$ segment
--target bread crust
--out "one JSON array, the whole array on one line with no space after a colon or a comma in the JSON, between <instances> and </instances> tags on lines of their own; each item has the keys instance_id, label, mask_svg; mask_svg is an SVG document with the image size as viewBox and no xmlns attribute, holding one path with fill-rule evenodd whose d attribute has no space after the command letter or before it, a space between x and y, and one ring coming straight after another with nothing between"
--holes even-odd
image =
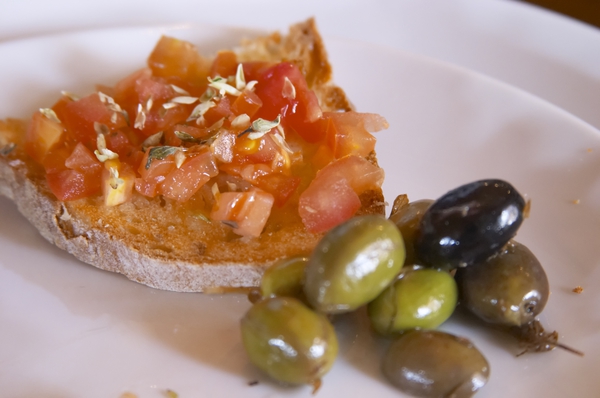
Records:
<instances>
[{"instance_id":1,"label":"bread crust","mask_svg":"<svg viewBox=\"0 0 600 398\"><path fill-rule=\"evenodd\" d=\"M281 258L298 255L309 255L321 235L307 232L299 218L285 225L271 222L259 238L241 238L233 234L227 226L199 219L189 212L178 210L174 203L161 198L150 199L135 194L133 202L114 207L101 206L100 199L85 199L69 202L58 201L48 188L43 170L25 154L22 143L26 124L10 120L0 123L0 148L7 148L7 142L17 143L15 147L0 156L0 193L16 203L19 211L35 226L44 238L84 262L104 270L120 273L132 280L155 288L181 292L199 292L221 287L249 287L257 285L265 268ZM278 34L244 43L238 53L241 61L249 58L271 60L287 60L295 62L307 76L309 86L317 93L324 110L340 111L353 109L342 90L331 82L331 67L328 63L324 47L313 19L291 27L290 34L284 37ZM384 203L381 189L363 193L360 198L362 206L358 214L384 214ZM375 152L368 159L376 165ZM8 131L14 136L7 138Z\"/></svg>"}]
</instances>

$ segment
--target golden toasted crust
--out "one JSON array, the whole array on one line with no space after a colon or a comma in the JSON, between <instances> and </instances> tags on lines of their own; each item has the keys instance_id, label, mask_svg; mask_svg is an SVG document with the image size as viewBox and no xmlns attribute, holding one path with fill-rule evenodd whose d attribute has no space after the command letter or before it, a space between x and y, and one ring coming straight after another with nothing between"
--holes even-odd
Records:
<instances>
[{"instance_id":1,"label":"golden toasted crust","mask_svg":"<svg viewBox=\"0 0 600 398\"><path fill-rule=\"evenodd\" d=\"M41 167L27 157L21 145L24 135L24 125L14 121L0 122L0 148L8 148L6 143L14 142L17 146L8 153L0 154L0 193L16 202L19 210L40 232L46 239L83 261L102 269L123 274L130 279L155 288L185 292L196 292L217 287L240 287L257 285L264 269L279 259L291 256L310 254L321 235L307 232L298 216L280 223L276 216L270 220L261 236L257 238L242 238L232 233L230 228L219 223L212 223L169 200L158 197L151 199L136 194L132 201L115 207L102 206L99 197L68 202L60 202L50 193ZM351 106L342 90L331 83L331 71L321 39L312 20L291 27L289 35L283 37L277 34L245 43L239 51L240 59L288 60L297 63L306 75L310 86L318 95L326 111L349 110ZM361 195L362 208L359 213L384 213L382 191L368 191ZM375 153L368 158L376 165ZM14 131L20 131L16 138Z\"/></svg>"}]
</instances>

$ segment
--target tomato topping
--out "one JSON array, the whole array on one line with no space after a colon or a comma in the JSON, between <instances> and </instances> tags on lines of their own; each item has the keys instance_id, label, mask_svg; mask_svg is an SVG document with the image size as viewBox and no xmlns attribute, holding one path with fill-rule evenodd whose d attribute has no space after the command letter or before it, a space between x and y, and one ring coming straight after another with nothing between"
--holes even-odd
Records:
<instances>
[{"instance_id":1,"label":"tomato topping","mask_svg":"<svg viewBox=\"0 0 600 398\"><path fill-rule=\"evenodd\" d=\"M70 102L65 106L62 117L62 121L69 132L78 141L88 145L95 143L97 134L96 127L96 123L104 125L111 131L127 126L127 122L122 113L109 109L108 103L103 102L98 94L95 93L75 101Z\"/></svg>"},{"instance_id":2,"label":"tomato topping","mask_svg":"<svg viewBox=\"0 0 600 398\"><path fill-rule=\"evenodd\" d=\"M199 154L195 154L187 158L182 165L165 176L159 187L159 192L164 196L182 202L186 201L214 176L218 175L218 169L212 155L209 151L205 151Z\"/></svg>"},{"instance_id":3,"label":"tomato topping","mask_svg":"<svg viewBox=\"0 0 600 398\"><path fill-rule=\"evenodd\" d=\"M282 62L264 70L258 80L255 92L263 100L263 105L256 116L272 121L277 115L281 115L283 127L292 127L302 138L311 143L317 142L323 137L319 134L310 134L314 129L307 128L310 124L318 121L322 114L317 98L313 91L309 90L305 79L298 67L290 63Z\"/></svg>"},{"instance_id":4,"label":"tomato topping","mask_svg":"<svg viewBox=\"0 0 600 398\"><path fill-rule=\"evenodd\" d=\"M217 104L217 105L209 109L204 115L205 125L209 127L213 125L222 119L226 118L234 114L231 110L230 101L229 97L223 97Z\"/></svg>"},{"instance_id":5,"label":"tomato topping","mask_svg":"<svg viewBox=\"0 0 600 398\"><path fill-rule=\"evenodd\" d=\"M36 112L27 130L25 141L25 152L36 161L40 163L43 161L47 154L54 145L58 143L62 136L64 130L62 124L55 120L52 120L40 112Z\"/></svg>"},{"instance_id":6,"label":"tomato topping","mask_svg":"<svg viewBox=\"0 0 600 398\"><path fill-rule=\"evenodd\" d=\"M274 200L273 196L266 192L258 190L244 192L226 192L218 194L216 203L210 215L212 220L229 222L235 233L240 235L258 237L264 228L269 217Z\"/></svg>"},{"instance_id":7,"label":"tomato topping","mask_svg":"<svg viewBox=\"0 0 600 398\"><path fill-rule=\"evenodd\" d=\"M208 73L208 66L205 60L199 54L196 48L191 43L174 38L163 36L159 41L150 55L148 61L148 65L155 76L170 78L176 81L187 81L193 84L198 85L205 84L205 78Z\"/></svg>"},{"instance_id":8,"label":"tomato topping","mask_svg":"<svg viewBox=\"0 0 600 398\"><path fill-rule=\"evenodd\" d=\"M237 57L235 53L231 51L219 51L213 61L212 65L210 69L209 76L213 77L220 76L226 78L236 74L237 66L238 66Z\"/></svg>"},{"instance_id":9,"label":"tomato topping","mask_svg":"<svg viewBox=\"0 0 600 398\"><path fill-rule=\"evenodd\" d=\"M69 169L75 170L86 174L90 174L97 177L102 169L101 164L90 150L79 142L75 147L71 154L65 161L65 167Z\"/></svg>"},{"instance_id":10,"label":"tomato topping","mask_svg":"<svg viewBox=\"0 0 600 398\"><path fill-rule=\"evenodd\" d=\"M231 105L231 110L235 115L239 115L246 114L251 118L255 115L262 105L262 100L253 92L249 90L244 90Z\"/></svg>"},{"instance_id":11,"label":"tomato topping","mask_svg":"<svg viewBox=\"0 0 600 398\"><path fill-rule=\"evenodd\" d=\"M376 139L370 132L376 132L388 127L387 121L381 115L366 113L359 113L351 111L342 113L330 112L323 113L324 118L331 120L335 126L333 149L337 159L347 155L351 155L366 156L374 150ZM331 136L328 140L329 145L333 144Z\"/></svg>"},{"instance_id":12,"label":"tomato topping","mask_svg":"<svg viewBox=\"0 0 600 398\"><path fill-rule=\"evenodd\" d=\"M211 64L199 55L192 44L173 38L162 37L148 58L147 67L125 77L113 87L97 85L98 92L76 100L65 94L53 106L34 115L26 135L25 149L32 158L44 166L49 187L59 200L76 200L102 193L105 206L114 206L127 202L136 194L154 198L158 195L175 202L189 202L186 207L201 206L215 220L230 225L235 233L245 236L260 236L275 205L274 223L286 218L297 219L296 210L308 231L321 233L352 217L361 206L360 195L367 190L380 188L384 172L365 159L374 149L375 139L371 133L387 127L385 119L377 115L352 112L322 112L316 94L310 89L300 68L292 63L245 62L239 65L235 52L220 51Z\"/></svg>"},{"instance_id":13,"label":"tomato topping","mask_svg":"<svg viewBox=\"0 0 600 398\"><path fill-rule=\"evenodd\" d=\"M100 191L100 181L102 166L93 154L83 144L78 143L71 154L65 159L64 164L65 168L61 170L59 166L55 166L53 172L47 174L47 180L51 190L59 200L65 201L78 199L90 196Z\"/></svg>"},{"instance_id":14,"label":"tomato topping","mask_svg":"<svg viewBox=\"0 0 600 398\"><path fill-rule=\"evenodd\" d=\"M272 173L256 177L256 186L273 195L275 206L282 207L287 202L297 189L301 181L301 178L297 176L287 176L280 173Z\"/></svg>"},{"instance_id":15,"label":"tomato topping","mask_svg":"<svg viewBox=\"0 0 600 398\"><path fill-rule=\"evenodd\" d=\"M331 163L317 173L315 178L300 196L299 203L299 213L307 229L312 232L324 232L352 217L361 206L359 195L367 190L380 188L384 180L383 170L374 165L364 158L356 156L348 156Z\"/></svg>"}]
</instances>

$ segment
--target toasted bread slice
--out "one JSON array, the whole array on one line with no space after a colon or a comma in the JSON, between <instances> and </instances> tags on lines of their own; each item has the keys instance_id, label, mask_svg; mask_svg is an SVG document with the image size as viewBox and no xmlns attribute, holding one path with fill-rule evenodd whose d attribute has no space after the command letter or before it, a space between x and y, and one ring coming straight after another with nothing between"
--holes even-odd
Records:
<instances>
[{"instance_id":1,"label":"toasted bread slice","mask_svg":"<svg viewBox=\"0 0 600 398\"><path fill-rule=\"evenodd\" d=\"M72 254L80 260L104 270L120 273L132 280L155 288L183 292L198 292L221 287L248 287L257 285L265 268L279 259L291 256L310 254L321 235L307 232L299 216L288 214L285 218L272 216L261 235L257 238L236 236L227 225L202 218L171 200L158 197L150 198L135 193L132 200L118 206L106 207L98 197L61 202L52 194L46 181L44 168L28 157L23 148L26 127L24 122L9 120L0 123L0 193L16 203L20 212L31 222L48 241ZM343 91L331 82L331 68L320 36L312 20L293 26L287 36L277 34L244 42L237 51L240 61L250 60L289 61L297 64L305 75L310 88L315 91L324 111L345 111L353 109ZM381 190L372 190L362 193L360 214L384 214L384 202ZM376 166L374 151L368 158Z\"/></svg>"}]
</instances>

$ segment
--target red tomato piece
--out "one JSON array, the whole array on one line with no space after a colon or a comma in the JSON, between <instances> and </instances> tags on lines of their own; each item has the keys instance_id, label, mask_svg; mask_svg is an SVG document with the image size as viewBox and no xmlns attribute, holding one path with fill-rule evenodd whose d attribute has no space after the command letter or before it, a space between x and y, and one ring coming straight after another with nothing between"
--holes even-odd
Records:
<instances>
[{"instance_id":1,"label":"red tomato piece","mask_svg":"<svg viewBox=\"0 0 600 398\"><path fill-rule=\"evenodd\" d=\"M236 74L238 62L237 61L237 55L232 51L219 51L216 56L211 66L209 74L210 77L214 77L218 76L226 78Z\"/></svg>"},{"instance_id":2,"label":"red tomato piece","mask_svg":"<svg viewBox=\"0 0 600 398\"><path fill-rule=\"evenodd\" d=\"M296 176L289 176L279 173L271 173L263 176L259 176L256 180L257 186L267 192L273 195L276 207L282 207L287 202L297 189L301 181L301 178Z\"/></svg>"},{"instance_id":3,"label":"red tomato piece","mask_svg":"<svg viewBox=\"0 0 600 398\"><path fill-rule=\"evenodd\" d=\"M135 189L141 194L150 197L154 197L159 193L158 188L160 183L165 180L165 176L176 170L175 160L173 155L169 156L164 159L155 159L150 163L150 167L146 169L149 151L148 149L139 165L138 172L140 174L140 178L135 178Z\"/></svg>"},{"instance_id":4,"label":"red tomato piece","mask_svg":"<svg viewBox=\"0 0 600 398\"><path fill-rule=\"evenodd\" d=\"M53 148L44 159L42 163L47 174L56 173L60 171L67 170L65 163L66 159L72 154L74 147L70 146L61 145Z\"/></svg>"},{"instance_id":5,"label":"red tomato piece","mask_svg":"<svg viewBox=\"0 0 600 398\"><path fill-rule=\"evenodd\" d=\"M163 36L156 45L148 59L148 65L155 76L167 77L182 81L188 81L194 84L206 84L206 77L208 74L208 64L199 54L196 47L188 42L171 37Z\"/></svg>"},{"instance_id":6,"label":"red tomato piece","mask_svg":"<svg viewBox=\"0 0 600 398\"><path fill-rule=\"evenodd\" d=\"M102 102L98 94L95 93L88 96L66 104L62 121L71 135L78 141L87 145L96 143L97 132L94 127L94 123L97 122L105 125L112 131L127 126L127 122L121 113L110 110L105 103Z\"/></svg>"},{"instance_id":7,"label":"red tomato piece","mask_svg":"<svg viewBox=\"0 0 600 398\"><path fill-rule=\"evenodd\" d=\"M211 219L217 221L227 221L233 223L233 232L243 236L259 237L270 215L274 200L273 196L266 192L259 190L254 190L245 192L225 192L218 195L216 203L210 215Z\"/></svg>"},{"instance_id":8,"label":"red tomato piece","mask_svg":"<svg viewBox=\"0 0 600 398\"><path fill-rule=\"evenodd\" d=\"M145 122L143 128L140 130L143 137L148 137L160 131L164 131L174 124L183 123L189 116L193 108L193 105L187 105L179 104L176 106L166 110L160 106L154 106L151 111L152 112L146 114ZM133 115L137 115L137 112Z\"/></svg>"},{"instance_id":9,"label":"red tomato piece","mask_svg":"<svg viewBox=\"0 0 600 398\"><path fill-rule=\"evenodd\" d=\"M253 92L249 90L244 90L241 95L238 96L231 105L231 111L236 115L246 114L251 118L255 115L262 105L262 100Z\"/></svg>"},{"instance_id":10,"label":"red tomato piece","mask_svg":"<svg viewBox=\"0 0 600 398\"><path fill-rule=\"evenodd\" d=\"M135 110L139 101L138 94L136 90L136 82L141 79L149 79L153 72L148 68L144 68L133 73L119 81L115 86L114 91L114 100L130 113L130 115L135 115L131 111Z\"/></svg>"},{"instance_id":11,"label":"red tomato piece","mask_svg":"<svg viewBox=\"0 0 600 398\"><path fill-rule=\"evenodd\" d=\"M299 201L299 213L307 229L312 232L324 232L353 216L360 207L359 195L367 190L379 188L383 182L384 175L383 170L375 166L365 159L357 156L348 156L331 163L318 172L315 178L300 196Z\"/></svg>"},{"instance_id":12,"label":"red tomato piece","mask_svg":"<svg viewBox=\"0 0 600 398\"><path fill-rule=\"evenodd\" d=\"M165 101L176 96L172 87L163 79L153 76L149 76L144 74L135 81L135 90L138 95L138 103L145 105L150 97L156 104L160 105Z\"/></svg>"},{"instance_id":13,"label":"red tomato piece","mask_svg":"<svg viewBox=\"0 0 600 398\"><path fill-rule=\"evenodd\" d=\"M40 112L36 112L34 115L26 133L25 144L25 150L29 156L39 163L42 163L48 153L61 139L64 130L62 124L48 118Z\"/></svg>"},{"instance_id":14,"label":"red tomato piece","mask_svg":"<svg viewBox=\"0 0 600 398\"><path fill-rule=\"evenodd\" d=\"M257 80L255 91L256 95L263 101L263 105L258 111L256 116L271 121L281 114L283 127L292 127L302 138L309 142L316 142L323 137L307 134L304 130L309 130L306 125L316 122L321 117L322 113L317 97L308 87L305 78L297 66L287 62L283 62L266 69Z\"/></svg>"},{"instance_id":15,"label":"red tomato piece","mask_svg":"<svg viewBox=\"0 0 600 398\"><path fill-rule=\"evenodd\" d=\"M316 233L325 232L334 227L351 218L362 205L358 196L354 191L347 180L342 179L335 181L329 181L325 182L314 180L312 184L300 195L298 212L308 231Z\"/></svg>"},{"instance_id":16,"label":"red tomato piece","mask_svg":"<svg viewBox=\"0 0 600 398\"><path fill-rule=\"evenodd\" d=\"M46 175L47 181L51 190L58 199L62 201L67 201L81 199L93 195L99 191L99 186L91 188L88 184L84 174L75 170L64 170L59 172Z\"/></svg>"},{"instance_id":17,"label":"red tomato piece","mask_svg":"<svg viewBox=\"0 0 600 398\"><path fill-rule=\"evenodd\" d=\"M86 147L82 144L78 143L69 157L65 161L65 166L69 169L75 170L87 175L90 174L94 177L99 177L101 171L103 167L94 154Z\"/></svg>"},{"instance_id":18,"label":"red tomato piece","mask_svg":"<svg viewBox=\"0 0 600 398\"><path fill-rule=\"evenodd\" d=\"M215 106L211 108L204 114L205 126L210 127L221 119L226 118L233 114L231 110L231 103L229 97L225 96L218 101Z\"/></svg>"},{"instance_id":19,"label":"red tomato piece","mask_svg":"<svg viewBox=\"0 0 600 398\"><path fill-rule=\"evenodd\" d=\"M216 164L212 155L209 151L205 151L196 155L188 157L182 165L166 175L164 181L160 182L159 191L163 196L182 202L186 201L213 177L219 173Z\"/></svg>"},{"instance_id":20,"label":"red tomato piece","mask_svg":"<svg viewBox=\"0 0 600 398\"><path fill-rule=\"evenodd\" d=\"M103 167L92 152L82 144L78 143L75 147L70 155L65 159L64 164L67 169L47 174L47 180L52 191L59 200L67 201L79 199L91 196L99 192L101 187L100 180Z\"/></svg>"},{"instance_id":21,"label":"red tomato piece","mask_svg":"<svg viewBox=\"0 0 600 398\"><path fill-rule=\"evenodd\" d=\"M347 155L367 156L370 152L374 150L376 139L370 132L376 132L388 128L388 123L382 116L375 114L350 111L341 113L333 112L327 112L323 114L323 118L332 120L335 126L334 154L337 159ZM331 144L331 138L328 138L328 143Z\"/></svg>"}]
</instances>

